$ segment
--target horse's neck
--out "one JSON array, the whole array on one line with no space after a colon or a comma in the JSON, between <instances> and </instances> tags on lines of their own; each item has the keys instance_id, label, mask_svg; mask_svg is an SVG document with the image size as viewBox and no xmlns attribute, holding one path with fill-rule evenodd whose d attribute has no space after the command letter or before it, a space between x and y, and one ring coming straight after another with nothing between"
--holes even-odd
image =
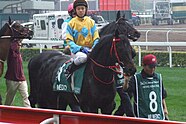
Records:
<instances>
[{"instance_id":1,"label":"horse's neck","mask_svg":"<svg viewBox=\"0 0 186 124\"><path fill-rule=\"evenodd\" d=\"M114 65L114 61L113 63L112 60L108 52L107 56L105 53L105 55L101 54L98 55L93 57L94 58L90 58L90 69L93 75L94 76L95 76L101 80L107 82L111 81L113 78L113 76L114 72L110 69L108 69L108 66L112 66Z\"/></svg>"},{"instance_id":2,"label":"horse's neck","mask_svg":"<svg viewBox=\"0 0 186 124\"><path fill-rule=\"evenodd\" d=\"M8 55L9 50L10 46L11 41L10 43L11 39L1 39L0 44L0 59L4 61L5 61Z\"/></svg>"}]
</instances>

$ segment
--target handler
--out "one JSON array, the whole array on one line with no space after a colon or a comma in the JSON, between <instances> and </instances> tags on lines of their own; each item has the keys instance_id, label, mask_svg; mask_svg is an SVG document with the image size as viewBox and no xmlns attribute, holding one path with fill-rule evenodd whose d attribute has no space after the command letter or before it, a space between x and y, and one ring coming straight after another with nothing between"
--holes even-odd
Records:
<instances>
[{"instance_id":1,"label":"handler","mask_svg":"<svg viewBox=\"0 0 186 124\"><path fill-rule=\"evenodd\" d=\"M143 57L143 67L142 71L134 75L129 81L128 83L128 80L125 80L124 86L129 94L133 94L134 98L134 112L136 116L136 117L153 119L164 120L166 115L168 118L168 111L166 105L165 99L166 97L166 93L163 85L162 78L161 74L155 72L157 61L156 56L152 55L153 54L149 54Z\"/></svg>"},{"instance_id":2,"label":"handler","mask_svg":"<svg viewBox=\"0 0 186 124\"><path fill-rule=\"evenodd\" d=\"M20 93L23 100L23 106L26 107L30 107L30 103L28 99L28 87L24 73L23 69L21 53L20 54L21 41L17 39L13 39L15 40L11 42L11 43L7 60L7 70L5 76L6 80L6 84L7 88L6 95L5 105L12 105L17 91L18 89Z\"/></svg>"}]
</instances>

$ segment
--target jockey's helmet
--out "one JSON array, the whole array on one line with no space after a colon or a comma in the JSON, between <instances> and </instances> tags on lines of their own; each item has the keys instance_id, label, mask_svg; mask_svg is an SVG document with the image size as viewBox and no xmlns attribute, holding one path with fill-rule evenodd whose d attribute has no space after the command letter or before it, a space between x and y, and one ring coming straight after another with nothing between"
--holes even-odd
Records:
<instances>
[{"instance_id":1,"label":"jockey's helmet","mask_svg":"<svg viewBox=\"0 0 186 124\"><path fill-rule=\"evenodd\" d=\"M74 11L73 7L73 3L72 3L68 5L68 14L72 17L73 17Z\"/></svg>"},{"instance_id":2,"label":"jockey's helmet","mask_svg":"<svg viewBox=\"0 0 186 124\"><path fill-rule=\"evenodd\" d=\"M74 11L76 7L79 6L86 6L84 7L88 8L88 4L86 0L75 0L73 5Z\"/></svg>"},{"instance_id":3,"label":"jockey's helmet","mask_svg":"<svg viewBox=\"0 0 186 124\"><path fill-rule=\"evenodd\" d=\"M68 13L72 13L70 12L73 11L73 3L72 3L68 5Z\"/></svg>"}]
</instances>

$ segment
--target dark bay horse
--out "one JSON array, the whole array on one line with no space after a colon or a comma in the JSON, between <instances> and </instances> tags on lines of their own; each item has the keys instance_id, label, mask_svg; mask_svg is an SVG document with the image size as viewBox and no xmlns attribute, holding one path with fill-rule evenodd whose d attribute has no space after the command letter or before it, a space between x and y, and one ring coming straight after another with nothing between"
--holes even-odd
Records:
<instances>
[{"instance_id":1,"label":"dark bay horse","mask_svg":"<svg viewBox=\"0 0 186 124\"><path fill-rule=\"evenodd\" d=\"M33 35L33 32L31 31L26 27L24 27L17 22L12 22L10 18L9 21L6 23L5 24L0 30L0 77L1 77L3 73L4 63L5 62L8 55L10 44L13 40L13 39L17 38L15 39L24 39L26 38L31 39Z\"/></svg>"},{"instance_id":2,"label":"dark bay horse","mask_svg":"<svg viewBox=\"0 0 186 124\"><path fill-rule=\"evenodd\" d=\"M132 60L131 50L132 48L128 39L129 35L132 40L136 40L141 35L134 28L127 26L129 25L124 18L119 18L113 23L111 23L111 29L115 29L107 35L106 34L101 37L100 41L92 51L89 55L86 68L84 74L83 83L80 95L75 95L71 93L63 92L54 92L52 86L53 88L53 76L56 74L58 67L66 61L70 59L70 56L69 56L57 51L52 51L44 52L32 58L29 62L28 68L29 72L30 86L30 94L29 99L33 108L37 104L39 107L44 108L57 109L61 109L65 110L67 105L72 104L80 105L83 112L87 112L98 113L98 109L100 108L102 113L107 114L111 114L114 107L114 99L116 92L116 90L113 77L117 68L114 64L119 63L124 69L125 73L130 74L135 74L136 69Z\"/></svg>"}]
</instances>

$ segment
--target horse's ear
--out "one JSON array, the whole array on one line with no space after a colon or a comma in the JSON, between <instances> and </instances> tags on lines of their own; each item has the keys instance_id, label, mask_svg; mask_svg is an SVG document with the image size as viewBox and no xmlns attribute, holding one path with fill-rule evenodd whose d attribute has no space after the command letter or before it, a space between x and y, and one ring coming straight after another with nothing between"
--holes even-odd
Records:
<instances>
[{"instance_id":1,"label":"horse's ear","mask_svg":"<svg viewBox=\"0 0 186 124\"><path fill-rule=\"evenodd\" d=\"M11 24L11 19L9 15L9 19L8 22L10 26Z\"/></svg>"},{"instance_id":2,"label":"horse's ear","mask_svg":"<svg viewBox=\"0 0 186 124\"><path fill-rule=\"evenodd\" d=\"M116 22L120 17L120 11L118 11L117 13Z\"/></svg>"}]
</instances>

